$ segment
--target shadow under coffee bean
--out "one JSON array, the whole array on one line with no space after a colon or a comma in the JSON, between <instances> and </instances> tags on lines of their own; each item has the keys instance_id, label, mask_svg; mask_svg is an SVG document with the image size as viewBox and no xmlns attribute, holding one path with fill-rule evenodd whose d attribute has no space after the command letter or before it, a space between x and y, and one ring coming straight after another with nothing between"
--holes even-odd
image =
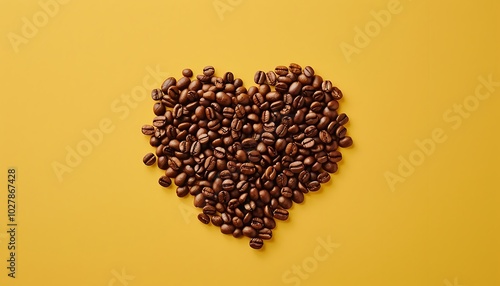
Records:
<instances>
[{"instance_id":1,"label":"shadow under coffee bean","mask_svg":"<svg viewBox=\"0 0 500 286\"><path fill-rule=\"evenodd\" d=\"M223 234L231 234L235 237L245 236L250 238L249 245L256 250L262 248L265 240L271 239L276 220L287 220L289 216L288 209L295 203L303 203L305 193L317 191L331 179L330 174L338 170L337 164L342 158L339 147L345 148L354 144L344 125L350 120L345 113L338 113L339 101L343 96L342 92L329 81L316 74L313 68L292 63L288 66L277 66L272 72L257 71L253 79L258 86L244 87L241 79L228 72L221 77L216 76L214 66L206 66L201 74L195 76L190 68L183 69L181 78L168 77L161 87L152 91L154 117L151 125L142 125L142 133L150 137L150 145L156 149L156 153L147 153L143 158L143 163L149 166L155 164L166 173L157 180L162 187L169 187L172 181L177 185L176 193L180 198L191 194L194 198L194 206L203 210L197 217L203 223L218 226Z\"/></svg>"}]
</instances>

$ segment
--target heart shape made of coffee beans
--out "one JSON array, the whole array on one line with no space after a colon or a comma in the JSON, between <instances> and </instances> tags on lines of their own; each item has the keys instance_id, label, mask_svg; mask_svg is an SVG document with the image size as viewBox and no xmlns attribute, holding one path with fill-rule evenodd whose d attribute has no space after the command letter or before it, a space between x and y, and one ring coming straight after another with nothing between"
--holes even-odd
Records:
<instances>
[{"instance_id":1,"label":"heart shape made of coffee beans","mask_svg":"<svg viewBox=\"0 0 500 286\"><path fill-rule=\"evenodd\" d=\"M194 77L191 69L183 69L181 78L168 77L160 88L152 90L151 97L155 101L153 109L155 115L151 125L142 125L142 134L150 136L150 145L156 148L155 153L147 153L142 160L147 165L155 165L165 171L165 175L159 178L159 184L164 187L170 186L173 178L177 187L176 192L179 197L194 195L194 206L203 210L197 217L204 224L210 223L219 227L221 232L235 237L246 236L250 238L250 246L255 249L261 249L265 240L270 239L277 220L287 220L293 203L303 203L305 193L318 191L324 183L330 181L330 173L335 173L342 155L337 148L352 146L352 139L347 135L345 125L349 119L345 113L338 113L339 101L343 95L339 88L315 73L312 67L307 66L303 69L297 64L293 63L288 66L277 66L273 72L256 71L254 79L257 86L245 87L242 80L228 71L221 77L216 76L213 66L204 67L203 73Z\"/></svg>"}]
</instances>

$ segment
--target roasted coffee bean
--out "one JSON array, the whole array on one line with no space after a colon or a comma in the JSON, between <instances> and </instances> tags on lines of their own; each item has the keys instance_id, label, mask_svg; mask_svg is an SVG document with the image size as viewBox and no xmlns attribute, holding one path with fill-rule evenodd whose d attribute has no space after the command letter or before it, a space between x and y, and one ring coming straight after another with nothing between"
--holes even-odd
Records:
<instances>
[{"instance_id":1,"label":"roasted coffee bean","mask_svg":"<svg viewBox=\"0 0 500 286\"><path fill-rule=\"evenodd\" d=\"M340 100L343 96L342 92L341 91L341 90L336 87L333 87L332 90L332 94L334 99L336 100Z\"/></svg>"},{"instance_id":2,"label":"roasted coffee bean","mask_svg":"<svg viewBox=\"0 0 500 286\"><path fill-rule=\"evenodd\" d=\"M285 76L289 71L287 67L285 66L277 66L275 69L275 73L280 76Z\"/></svg>"},{"instance_id":3,"label":"roasted coffee bean","mask_svg":"<svg viewBox=\"0 0 500 286\"><path fill-rule=\"evenodd\" d=\"M273 86L275 85L277 81L277 77L276 74L272 71L270 71L266 73L266 81L269 85Z\"/></svg>"},{"instance_id":4,"label":"roasted coffee bean","mask_svg":"<svg viewBox=\"0 0 500 286\"><path fill-rule=\"evenodd\" d=\"M290 162L289 168L291 172L297 174L304 170L304 164L300 161L295 161L291 163Z\"/></svg>"},{"instance_id":5,"label":"roasted coffee bean","mask_svg":"<svg viewBox=\"0 0 500 286\"><path fill-rule=\"evenodd\" d=\"M321 86L322 90L327 93L332 92L333 88L332 82L328 80L325 81L324 80Z\"/></svg>"},{"instance_id":6,"label":"roasted coffee bean","mask_svg":"<svg viewBox=\"0 0 500 286\"><path fill-rule=\"evenodd\" d=\"M303 71L305 76L309 77L309 78L314 76L314 72L315 73L313 68L309 66L307 66L303 69L305 70Z\"/></svg>"},{"instance_id":7,"label":"roasted coffee bean","mask_svg":"<svg viewBox=\"0 0 500 286\"><path fill-rule=\"evenodd\" d=\"M166 120L165 116L156 116L153 121L153 126L154 126L158 128L164 127L166 123Z\"/></svg>"},{"instance_id":8,"label":"roasted coffee bean","mask_svg":"<svg viewBox=\"0 0 500 286\"><path fill-rule=\"evenodd\" d=\"M283 94L287 92L289 88L287 84L288 83L282 82L278 82L277 84L276 82L275 89L276 91Z\"/></svg>"},{"instance_id":9,"label":"roasted coffee bean","mask_svg":"<svg viewBox=\"0 0 500 286\"><path fill-rule=\"evenodd\" d=\"M342 126L340 126L336 129L335 133L338 139L339 138L344 138L346 134L347 131L345 127L341 125Z\"/></svg>"},{"instance_id":10,"label":"roasted coffee bean","mask_svg":"<svg viewBox=\"0 0 500 286\"><path fill-rule=\"evenodd\" d=\"M198 214L198 220L204 224L208 224L210 222L210 218L207 214L203 213L199 213L201 214Z\"/></svg>"},{"instance_id":11,"label":"roasted coffee bean","mask_svg":"<svg viewBox=\"0 0 500 286\"><path fill-rule=\"evenodd\" d=\"M350 147L353 143L352 138L348 136L344 136L346 137L341 138L339 142L339 146L345 148Z\"/></svg>"},{"instance_id":12,"label":"roasted coffee bean","mask_svg":"<svg viewBox=\"0 0 500 286\"><path fill-rule=\"evenodd\" d=\"M187 186L180 186L182 187L177 187L176 191L176 195L179 197L184 197L188 195L189 193L189 187Z\"/></svg>"},{"instance_id":13,"label":"roasted coffee bean","mask_svg":"<svg viewBox=\"0 0 500 286\"><path fill-rule=\"evenodd\" d=\"M319 183L323 184L329 181L330 179L331 178L329 173L327 172L323 172L318 175L317 179Z\"/></svg>"},{"instance_id":14,"label":"roasted coffee bean","mask_svg":"<svg viewBox=\"0 0 500 286\"><path fill-rule=\"evenodd\" d=\"M141 132L145 135L154 135L155 133L155 127L151 125L143 125L141 129Z\"/></svg>"},{"instance_id":15,"label":"roasted coffee bean","mask_svg":"<svg viewBox=\"0 0 500 286\"><path fill-rule=\"evenodd\" d=\"M207 66L203 68L203 74L206 76L212 76L215 72L215 70L213 66Z\"/></svg>"},{"instance_id":16,"label":"roasted coffee bean","mask_svg":"<svg viewBox=\"0 0 500 286\"><path fill-rule=\"evenodd\" d=\"M225 223L221 225L220 229L223 234L232 234L235 229L235 227L231 224Z\"/></svg>"},{"instance_id":17,"label":"roasted coffee bean","mask_svg":"<svg viewBox=\"0 0 500 286\"><path fill-rule=\"evenodd\" d=\"M321 130L319 134L319 137L322 142L326 144L328 144L332 142L332 138L330 134L325 130Z\"/></svg>"},{"instance_id":18,"label":"roasted coffee bean","mask_svg":"<svg viewBox=\"0 0 500 286\"><path fill-rule=\"evenodd\" d=\"M285 209L278 209L280 208L273 210L273 217L280 220L287 220L289 215L288 211Z\"/></svg>"},{"instance_id":19,"label":"roasted coffee bean","mask_svg":"<svg viewBox=\"0 0 500 286\"><path fill-rule=\"evenodd\" d=\"M339 125L345 125L349 120L348 116L344 113L342 113L337 116L336 120Z\"/></svg>"},{"instance_id":20,"label":"roasted coffee bean","mask_svg":"<svg viewBox=\"0 0 500 286\"><path fill-rule=\"evenodd\" d=\"M167 176L163 176L161 177L160 177L158 181L161 186L165 187L169 187L171 184L171 179Z\"/></svg>"},{"instance_id":21,"label":"roasted coffee bean","mask_svg":"<svg viewBox=\"0 0 500 286\"><path fill-rule=\"evenodd\" d=\"M264 227L264 223L262 219L259 217L254 217L251 222L251 227L256 230L259 230L263 228Z\"/></svg>"},{"instance_id":22,"label":"roasted coffee bean","mask_svg":"<svg viewBox=\"0 0 500 286\"><path fill-rule=\"evenodd\" d=\"M294 73L292 74L297 74L297 75L302 73L302 69L301 66L295 63L291 63L289 66L290 72Z\"/></svg>"},{"instance_id":23,"label":"roasted coffee bean","mask_svg":"<svg viewBox=\"0 0 500 286\"><path fill-rule=\"evenodd\" d=\"M311 181L307 183L307 189L312 192L318 191L320 188L320 183L317 181Z\"/></svg>"},{"instance_id":24,"label":"roasted coffee bean","mask_svg":"<svg viewBox=\"0 0 500 286\"><path fill-rule=\"evenodd\" d=\"M281 196L278 198L278 202L281 207L285 209L288 209L292 207L293 203L291 199L283 196Z\"/></svg>"},{"instance_id":25,"label":"roasted coffee bean","mask_svg":"<svg viewBox=\"0 0 500 286\"><path fill-rule=\"evenodd\" d=\"M175 86L176 82L176 79L173 77L168 77L162 84L161 89L163 93L167 93L168 89L172 86Z\"/></svg>"},{"instance_id":26,"label":"roasted coffee bean","mask_svg":"<svg viewBox=\"0 0 500 286\"><path fill-rule=\"evenodd\" d=\"M261 84L265 83L266 79L266 74L262 71L257 71L255 74L254 78L254 82L257 84Z\"/></svg>"},{"instance_id":27,"label":"roasted coffee bean","mask_svg":"<svg viewBox=\"0 0 500 286\"><path fill-rule=\"evenodd\" d=\"M153 165L156 161L156 156L152 153L147 153L143 158L143 163L148 166L149 166Z\"/></svg>"},{"instance_id":28,"label":"roasted coffee bean","mask_svg":"<svg viewBox=\"0 0 500 286\"><path fill-rule=\"evenodd\" d=\"M252 238L249 243L250 247L254 249L260 249L263 247L263 243L264 244L262 239L260 238Z\"/></svg>"}]
</instances>

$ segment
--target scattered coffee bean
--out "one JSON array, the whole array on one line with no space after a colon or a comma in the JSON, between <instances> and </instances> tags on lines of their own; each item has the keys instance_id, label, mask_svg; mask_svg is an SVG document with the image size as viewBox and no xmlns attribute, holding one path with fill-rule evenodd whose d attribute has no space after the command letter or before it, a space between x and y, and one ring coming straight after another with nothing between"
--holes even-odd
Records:
<instances>
[{"instance_id":1,"label":"scattered coffee bean","mask_svg":"<svg viewBox=\"0 0 500 286\"><path fill-rule=\"evenodd\" d=\"M152 153L147 153L143 158L143 163L148 166L149 166L153 165L156 161L156 156Z\"/></svg>"},{"instance_id":2,"label":"scattered coffee bean","mask_svg":"<svg viewBox=\"0 0 500 286\"><path fill-rule=\"evenodd\" d=\"M249 243L250 247L254 249L261 249L263 245L263 240L260 238L252 238Z\"/></svg>"}]
</instances>

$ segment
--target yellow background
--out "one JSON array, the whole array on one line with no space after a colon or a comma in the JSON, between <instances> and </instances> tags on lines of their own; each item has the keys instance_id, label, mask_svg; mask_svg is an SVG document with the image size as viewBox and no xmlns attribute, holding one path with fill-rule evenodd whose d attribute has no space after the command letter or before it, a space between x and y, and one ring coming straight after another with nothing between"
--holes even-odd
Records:
<instances>
[{"instance_id":1,"label":"yellow background","mask_svg":"<svg viewBox=\"0 0 500 286\"><path fill-rule=\"evenodd\" d=\"M458 127L442 116L474 93L481 76L500 82L499 1L446 1L400 0L399 14L393 14L385 28L374 22L372 11L386 10L390 0L356 1L299 1L229 0L211 1L72 1L57 5L59 10L44 23L42 7L35 1L4 1L0 10L1 118L0 173L4 173L0 196L0 285L9 285L293 285L406 285L485 286L500 285L500 185L498 181L500 87L496 87L489 98L480 101ZM205 65L214 65L219 75L229 70L250 86L256 70L267 70L294 62L315 67L315 71L341 88L345 96L339 109L351 116L347 132L354 138L355 146L343 151L344 158L334 179L317 194L307 194L305 202L292 208L289 222L280 223L262 252L248 248L248 240L222 235L217 227L200 224L191 198L178 199L173 188L163 189L156 182L162 171L142 165L142 155L153 150L139 128L153 119L151 98L140 94L127 105L124 98L142 87L150 69L159 69L163 75L179 77L182 69L189 66L198 74ZM6 169L13 166L18 169L18 270L16 279L7 278ZM447 139L436 146L404 181L395 183L392 191L384 173L398 174L399 160L419 151L415 141L429 139L437 127ZM83 132L97 129L103 119L113 128L59 181L52 164L65 164L68 150L87 140ZM373 28L367 44L348 57L343 54L341 44L355 45L356 27L364 30L367 25ZM36 14L44 26L22 43L13 46L8 35L23 37L24 16L32 23ZM326 257L315 258L320 239L333 241L337 247ZM305 264L311 272L301 278L287 272ZM149 84L162 84L151 78Z\"/></svg>"}]
</instances>

